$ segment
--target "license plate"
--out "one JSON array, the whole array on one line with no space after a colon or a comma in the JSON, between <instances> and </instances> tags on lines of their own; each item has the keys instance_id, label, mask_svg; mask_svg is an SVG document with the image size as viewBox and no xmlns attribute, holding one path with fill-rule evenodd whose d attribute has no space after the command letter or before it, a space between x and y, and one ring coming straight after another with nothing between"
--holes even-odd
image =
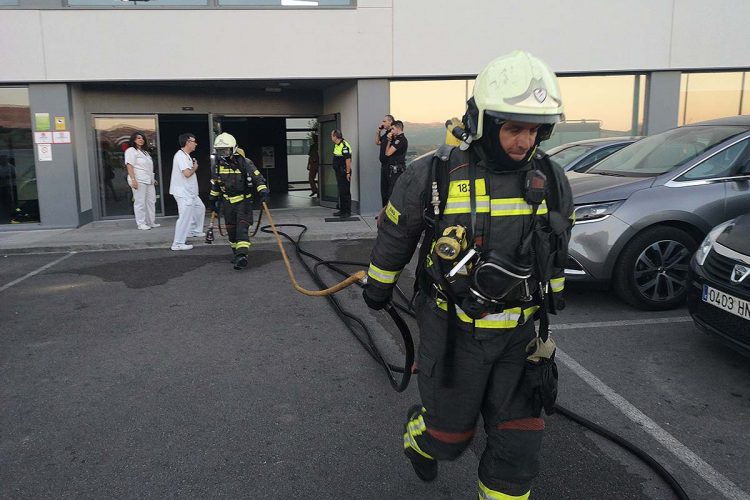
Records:
<instances>
[{"instance_id":1,"label":"license plate","mask_svg":"<svg viewBox=\"0 0 750 500\"><path fill-rule=\"evenodd\" d=\"M702 300L707 303L745 319L750 320L750 302L730 295L704 284L703 287Z\"/></svg>"}]
</instances>

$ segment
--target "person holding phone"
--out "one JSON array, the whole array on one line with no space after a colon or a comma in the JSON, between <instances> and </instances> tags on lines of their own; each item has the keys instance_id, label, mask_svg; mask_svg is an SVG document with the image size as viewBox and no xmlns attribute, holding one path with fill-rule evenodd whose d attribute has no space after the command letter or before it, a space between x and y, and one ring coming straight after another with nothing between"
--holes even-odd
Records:
<instances>
[{"instance_id":1,"label":"person holding phone","mask_svg":"<svg viewBox=\"0 0 750 500\"><path fill-rule=\"evenodd\" d=\"M386 149L388 144L387 137L394 122L394 118L391 114L386 114L377 129L376 134L375 144L379 146L379 159L381 166L380 187L382 206L386 205L388 200L389 194L388 184L389 170L388 158L386 154Z\"/></svg>"},{"instance_id":2,"label":"person holding phone","mask_svg":"<svg viewBox=\"0 0 750 500\"><path fill-rule=\"evenodd\" d=\"M174 237L171 249L175 251L193 249L192 245L186 243L187 237L199 237L204 236L202 230L205 213L205 206L199 197L198 182L195 174L198 169L197 159L192 158L191 154L197 147L197 141L194 135L190 133L184 133L179 136L179 143L181 147L174 156L170 187L170 194L176 199L179 215L176 223Z\"/></svg>"}]
</instances>

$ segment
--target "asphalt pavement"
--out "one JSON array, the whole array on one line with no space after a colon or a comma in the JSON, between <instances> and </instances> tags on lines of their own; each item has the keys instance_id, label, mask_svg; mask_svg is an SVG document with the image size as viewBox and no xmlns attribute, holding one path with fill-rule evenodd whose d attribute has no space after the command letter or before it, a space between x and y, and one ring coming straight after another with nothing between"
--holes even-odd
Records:
<instances>
[{"instance_id":1,"label":"asphalt pavement","mask_svg":"<svg viewBox=\"0 0 750 500\"><path fill-rule=\"evenodd\" d=\"M0 498L340 498L391 499L476 498L476 470L483 445L481 434L457 462L441 463L438 480L428 485L417 480L400 451L404 411L419 399L414 380L403 394L393 391L381 366L373 360L324 299L304 296L293 290L272 236L262 233L251 250L250 266L242 272L233 271L223 239L182 252L169 251L174 223L165 218L163 228L139 232L121 220L40 235L35 230L22 235L0 232ZM645 313L625 306L607 293L568 286L568 308L554 319L561 383L558 403L613 431L649 453L673 474L691 498L749 498L747 421L750 416L750 362L694 330L685 309ZM547 417L541 472L531 495L536 499L675 499L668 486L647 466L615 444L557 414ZM373 220L325 222L328 211L317 213L273 212L276 222L309 225L302 247L325 259L366 262L375 232ZM343 307L360 317L389 363L404 362L400 337L387 315L366 309L355 285L337 295ZM303 287L317 288L293 256L295 275ZM402 274L403 289L410 289L413 264ZM341 277L322 271L328 285ZM418 344L417 327L407 318ZM355 334L363 340L363 329L354 327Z\"/></svg>"}]
</instances>

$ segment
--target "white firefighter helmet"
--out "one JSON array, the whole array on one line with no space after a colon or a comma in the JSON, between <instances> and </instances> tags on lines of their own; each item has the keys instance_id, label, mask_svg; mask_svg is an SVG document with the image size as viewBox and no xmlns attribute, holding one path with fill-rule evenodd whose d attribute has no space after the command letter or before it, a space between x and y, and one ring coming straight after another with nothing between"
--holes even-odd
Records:
<instances>
[{"instance_id":1,"label":"white firefighter helmet","mask_svg":"<svg viewBox=\"0 0 750 500\"><path fill-rule=\"evenodd\" d=\"M237 152L237 143L235 138L231 134L227 133L220 133L215 139L214 143L214 147L218 156L222 157L227 158L233 155Z\"/></svg>"},{"instance_id":2,"label":"white firefighter helmet","mask_svg":"<svg viewBox=\"0 0 750 500\"><path fill-rule=\"evenodd\" d=\"M554 125L564 119L561 95L556 75L543 61L524 51L514 51L490 62L477 76L473 90L473 97L469 100L467 114L469 130L475 140L481 138L483 130L484 120L488 117L504 121L514 121L543 124L538 133L538 142L551 136Z\"/></svg>"}]
</instances>

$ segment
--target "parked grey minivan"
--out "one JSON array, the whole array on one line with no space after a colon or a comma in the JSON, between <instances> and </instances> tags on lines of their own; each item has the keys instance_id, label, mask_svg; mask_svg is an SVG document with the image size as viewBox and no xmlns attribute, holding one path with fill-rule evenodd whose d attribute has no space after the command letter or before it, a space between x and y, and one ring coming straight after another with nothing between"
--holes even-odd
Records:
<instances>
[{"instance_id":1,"label":"parked grey minivan","mask_svg":"<svg viewBox=\"0 0 750 500\"><path fill-rule=\"evenodd\" d=\"M686 298L689 259L710 229L724 221L750 211L750 114L687 125L644 138L604 159L586 173L568 172L576 207L576 223L573 227L566 276L568 280L594 282L611 286L624 301L640 309L659 310L675 307Z\"/></svg>"}]
</instances>

